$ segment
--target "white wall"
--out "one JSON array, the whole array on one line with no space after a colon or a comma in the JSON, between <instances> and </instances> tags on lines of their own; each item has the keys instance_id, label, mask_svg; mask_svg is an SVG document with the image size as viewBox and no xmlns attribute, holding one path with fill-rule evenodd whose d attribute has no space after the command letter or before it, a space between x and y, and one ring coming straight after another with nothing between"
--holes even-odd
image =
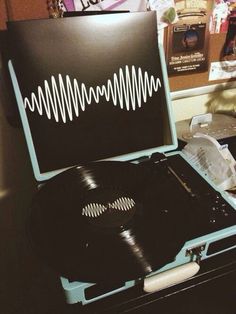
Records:
<instances>
[{"instance_id":1,"label":"white wall","mask_svg":"<svg viewBox=\"0 0 236 314\"><path fill-rule=\"evenodd\" d=\"M182 120L188 119L195 115L204 113L208 111L213 113L220 110L223 112L233 114L236 112L236 87L231 89L227 89L197 96L174 100L172 102L173 110L176 122Z\"/></svg>"}]
</instances>

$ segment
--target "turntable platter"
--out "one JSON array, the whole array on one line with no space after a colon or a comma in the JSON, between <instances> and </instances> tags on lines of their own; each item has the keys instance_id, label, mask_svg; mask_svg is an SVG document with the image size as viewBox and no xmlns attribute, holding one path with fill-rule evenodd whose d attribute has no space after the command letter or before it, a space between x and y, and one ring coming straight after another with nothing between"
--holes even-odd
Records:
<instances>
[{"instance_id":1,"label":"turntable platter","mask_svg":"<svg viewBox=\"0 0 236 314\"><path fill-rule=\"evenodd\" d=\"M34 247L41 257L47 261L60 275L72 280L91 282L112 282L132 280L146 275L158 269L173 259L185 241L186 232L181 232L179 227L186 215L183 209L180 214L173 208L166 209L166 203L167 195L162 194L168 191L162 190L160 195L156 186L160 185L159 179L150 169L126 162L103 161L105 162L93 162L83 166L71 168L56 176L44 185L35 196L32 205L29 225L30 235ZM172 207L177 205L174 199Z\"/></svg>"}]
</instances>

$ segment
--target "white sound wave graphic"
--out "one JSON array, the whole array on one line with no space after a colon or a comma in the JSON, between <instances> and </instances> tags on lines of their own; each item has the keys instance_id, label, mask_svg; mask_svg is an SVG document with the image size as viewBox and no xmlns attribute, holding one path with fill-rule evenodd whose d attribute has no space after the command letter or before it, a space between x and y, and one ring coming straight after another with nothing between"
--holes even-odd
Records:
<instances>
[{"instance_id":1,"label":"white sound wave graphic","mask_svg":"<svg viewBox=\"0 0 236 314\"><path fill-rule=\"evenodd\" d=\"M84 207L83 207L82 211L82 215L84 215L90 217L97 217L101 215L106 211L110 209L123 211L127 211L134 207L135 205L135 201L132 199L128 197L123 197L116 199L113 203L109 203L105 205L98 203L90 203Z\"/></svg>"},{"instance_id":2,"label":"white sound wave graphic","mask_svg":"<svg viewBox=\"0 0 236 314\"><path fill-rule=\"evenodd\" d=\"M148 97L152 97L153 93L158 91L161 86L160 78L155 78L152 74L150 77L146 71L143 72L141 68L136 69L134 65L130 68L126 65L124 70L120 67L118 74L114 73L113 78L107 80L107 83L101 86L92 87L88 87L82 82L80 86L76 78L71 81L70 76L66 74L65 83L61 74L59 74L57 79L53 76L51 76L51 81L44 80L44 87L38 86L37 93L31 92L31 99L24 97L24 106L26 110L27 106L32 112L37 111L41 116L45 112L48 119L54 118L56 122L59 122L60 117L65 124L69 118L71 122L74 117L78 117L81 111L85 110L86 106L94 102L99 103L101 97L104 97L106 101L112 101L115 107L118 105L121 109L132 110L136 110L137 107L141 107L142 103L147 101Z\"/></svg>"}]
</instances>

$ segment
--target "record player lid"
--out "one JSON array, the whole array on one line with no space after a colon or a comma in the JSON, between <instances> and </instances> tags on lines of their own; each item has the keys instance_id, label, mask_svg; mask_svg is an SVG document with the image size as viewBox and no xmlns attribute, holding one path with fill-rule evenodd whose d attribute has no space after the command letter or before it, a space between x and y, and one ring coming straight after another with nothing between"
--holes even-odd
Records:
<instances>
[{"instance_id":1,"label":"record player lid","mask_svg":"<svg viewBox=\"0 0 236 314\"><path fill-rule=\"evenodd\" d=\"M157 152L166 152L177 147L176 133L172 117L165 61L163 51L157 40L156 12L137 12L65 18L9 22L8 27L10 48L9 69L29 150L35 176L38 181L47 180L63 170L72 166L95 160L131 160Z\"/></svg>"}]
</instances>

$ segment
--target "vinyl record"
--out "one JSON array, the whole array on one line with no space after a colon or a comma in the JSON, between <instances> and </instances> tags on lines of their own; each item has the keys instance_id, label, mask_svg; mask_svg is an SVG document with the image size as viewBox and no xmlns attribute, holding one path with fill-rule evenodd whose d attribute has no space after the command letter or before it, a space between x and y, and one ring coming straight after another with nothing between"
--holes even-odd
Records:
<instances>
[{"instance_id":1,"label":"vinyl record","mask_svg":"<svg viewBox=\"0 0 236 314\"><path fill-rule=\"evenodd\" d=\"M178 214L176 199L168 197L164 182L160 182L161 178L148 168L126 162L119 162L105 161L91 163L84 166L72 168L58 175L45 184L36 195L32 205L29 225L30 235L34 247L37 251L60 275L72 280L88 282L118 282L136 279L152 272L172 261L186 240L186 233L181 231L180 224L186 217L183 210Z\"/></svg>"}]
</instances>

